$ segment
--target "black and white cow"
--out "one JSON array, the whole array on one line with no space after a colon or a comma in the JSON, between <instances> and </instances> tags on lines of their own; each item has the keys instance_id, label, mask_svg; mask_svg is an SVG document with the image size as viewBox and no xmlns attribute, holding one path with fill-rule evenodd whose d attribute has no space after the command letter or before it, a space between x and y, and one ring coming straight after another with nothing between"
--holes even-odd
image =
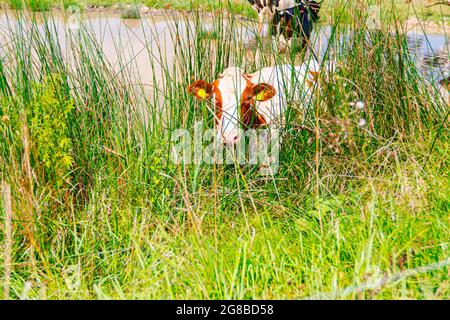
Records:
<instances>
[{"instance_id":1,"label":"black and white cow","mask_svg":"<svg viewBox=\"0 0 450 320\"><path fill-rule=\"evenodd\" d=\"M276 3L280 1L280 0L248 0L248 1L257 12L258 14L258 34L261 35L262 31L262 27L264 16L264 14L268 14L270 20L272 19L276 5Z\"/></svg>"},{"instance_id":2,"label":"black and white cow","mask_svg":"<svg viewBox=\"0 0 450 320\"><path fill-rule=\"evenodd\" d=\"M263 19L265 14L269 15L270 28L272 35L276 37L281 36L286 43L290 43L295 38L301 39L301 48L305 47L309 42L314 25L318 21L321 2L313 0L248 0L249 2L258 13L258 32L261 36Z\"/></svg>"}]
</instances>

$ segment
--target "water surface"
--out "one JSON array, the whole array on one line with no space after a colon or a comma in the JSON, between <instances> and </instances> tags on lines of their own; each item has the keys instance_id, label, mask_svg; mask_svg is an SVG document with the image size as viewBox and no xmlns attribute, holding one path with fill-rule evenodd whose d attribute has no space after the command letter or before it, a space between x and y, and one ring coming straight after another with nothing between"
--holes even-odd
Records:
<instances>
[{"instance_id":1,"label":"water surface","mask_svg":"<svg viewBox=\"0 0 450 320\"><path fill-rule=\"evenodd\" d=\"M40 32L44 33L46 21L51 21L50 33L58 40L66 60L70 62L73 54L68 48L69 37L74 37L82 24L82 29L87 31L99 45L103 54L118 74L127 74L127 81L133 84L152 87L157 82L164 81L163 70L173 70L177 60L175 46L178 37L184 37L187 28L195 28L195 23L185 19L177 20L175 14L171 17L160 15L146 16L139 20L130 20L122 19L119 14L91 13L82 16L78 15L66 16L58 11L53 11L47 19L43 18L39 15L34 16L35 22ZM414 31L407 34L409 49L419 67L430 80L438 80L448 76L450 71L449 48L448 40L446 34L425 34ZM19 23L16 12L2 10L0 14L0 57L5 57L9 48L12 38L19 33L19 24L23 26L23 22ZM254 22L243 20L238 20L233 32L241 43L249 48L254 47L256 40L255 33L256 27ZM330 27L325 26L317 29L313 36L313 45L318 56L325 50L331 31ZM210 30L213 24L212 20L205 18L202 22L202 29ZM176 24L179 34L175 38L173 29Z\"/></svg>"}]
</instances>

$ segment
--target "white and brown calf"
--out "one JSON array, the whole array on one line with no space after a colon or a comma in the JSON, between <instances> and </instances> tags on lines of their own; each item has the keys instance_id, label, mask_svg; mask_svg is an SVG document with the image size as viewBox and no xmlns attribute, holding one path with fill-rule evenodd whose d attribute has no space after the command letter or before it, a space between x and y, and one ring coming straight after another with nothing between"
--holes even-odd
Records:
<instances>
[{"instance_id":1,"label":"white and brown calf","mask_svg":"<svg viewBox=\"0 0 450 320\"><path fill-rule=\"evenodd\" d=\"M245 74L239 68L233 67L227 69L220 75L218 79L211 83L201 80L196 81L188 87L188 92L200 100L212 100L214 105L215 126L218 138L228 145L235 145L239 140L239 129L257 128L264 125L278 128L284 124L284 115L288 99L301 101L304 106L308 104L318 76L319 67L316 62L299 66L282 65L264 68L252 74Z\"/></svg>"}]
</instances>

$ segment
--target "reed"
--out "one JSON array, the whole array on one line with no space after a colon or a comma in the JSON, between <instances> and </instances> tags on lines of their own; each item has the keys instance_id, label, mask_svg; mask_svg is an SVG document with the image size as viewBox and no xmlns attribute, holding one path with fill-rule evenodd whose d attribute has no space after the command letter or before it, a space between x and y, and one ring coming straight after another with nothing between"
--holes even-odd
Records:
<instances>
[{"instance_id":1,"label":"reed","mask_svg":"<svg viewBox=\"0 0 450 320\"><path fill-rule=\"evenodd\" d=\"M2 194L3 206L5 210L4 225L4 255L3 264L4 268L3 285L3 298L8 301L9 297L11 276L12 257L12 217L11 190L10 186L5 183L1 183L2 190Z\"/></svg>"},{"instance_id":2,"label":"reed","mask_svg":"<svg viewBox=\"0 0 450 320\"><path fill-rule=\"evenodd\" d=\"M124 55L122 41L114 42L119 58L113 66L85 22L76 32L69 32L64 48L54 35L58 24L52 15L17 12L9 16L6 29L15 33L0 53L0 178L11 186L11 207L14 212L30 214L13 216L14 237L1 235L1 242L11 245L10 263L5 259L0 265L1 283L11 278L10 297L62 299L77 298L287 299L313 297L325 293L336 298L426 298L449 299L448 265L440 262L448 260L449 164L448 108L435 84L424 78L408 51L407 38L401 27L371 30L357 11L351 25L332 22L330 40L323 56L319 89L307 109L299 109L300 101L290 101L278 172L273 178L259 175L257 167L228 165L175 165L169 160L174 131L181 128L191 130L199 120L212 128L213 118L207 107L188 95L185 87L195 79L213 80L229 65L239 66L249 73L265 65L302 62L313 55L281 55L266 42L244 45L239 36L240 19L233 14L215 14L209 22L200 9L190 13L166 13L167 33L175 45L169 47L156 29L145 34L146 52L152 62L146 70ZM152 86L136 83L133 66L152 75ZM379 288L367 287L366 282L395 279ZM439 267L425 272L408 272L412 269L437 263ZM335 73L324 72L330 61L336 63ZM362 290L346 291L347 286L361 286Z\"/></svg>"}]
</instances>

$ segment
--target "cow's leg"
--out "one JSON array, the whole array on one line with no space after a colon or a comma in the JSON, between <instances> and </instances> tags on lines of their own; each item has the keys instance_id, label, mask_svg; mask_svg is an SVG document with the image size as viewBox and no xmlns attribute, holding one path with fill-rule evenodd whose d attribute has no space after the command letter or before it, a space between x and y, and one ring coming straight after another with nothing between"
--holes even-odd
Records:
<instances>
[{"instance_id":1,"label":"cow's leg","mask_svg":"<svg viewBox=\"0 0 450 320\"><path fill-rule=\"evenodd\" d=\"M258 34L261 38L262 36L262 29L264 17L264 10L261 10L258 14Z\"/></svg>"},{"instance_id":2,"label":"cow's leg","mask_svg":"<svg viewBox=\"0 0 450 320\"><path fill-rule=\"evenodd\" d=\"M279 31L280 16L279 12L276 11L272 13L269 13L269 33L272 37L276 37L278 35Z\"/></svg>"},{"instance_id":3,"label":"cow's leg","mask_svg":"<svg viewBox=\"0 0 450 320\"><path fill-rule=\"evenodd\" d=\"M278 42L280 37L281 31L281 25L280 27L281 17L279 13L280 12L275 11L273 14L272 18L269 25L269 33L271 37L272 43L272 48L276 48L275 49L279 48L279 44Z\"/></svg>"},{"instance_id":4,"label":"cow's leg","mask_svg":"<svg viewBox=\"0 0 450 320\"><path fill-rule=\"evenodd\" d=\"M299 19L300 35L301 42L300 43L300 50L306 49L309 47L313 24L312 25L312 21L310 21L310 14L307 10L302 13Z\"/></svg>"}]
</instances>

